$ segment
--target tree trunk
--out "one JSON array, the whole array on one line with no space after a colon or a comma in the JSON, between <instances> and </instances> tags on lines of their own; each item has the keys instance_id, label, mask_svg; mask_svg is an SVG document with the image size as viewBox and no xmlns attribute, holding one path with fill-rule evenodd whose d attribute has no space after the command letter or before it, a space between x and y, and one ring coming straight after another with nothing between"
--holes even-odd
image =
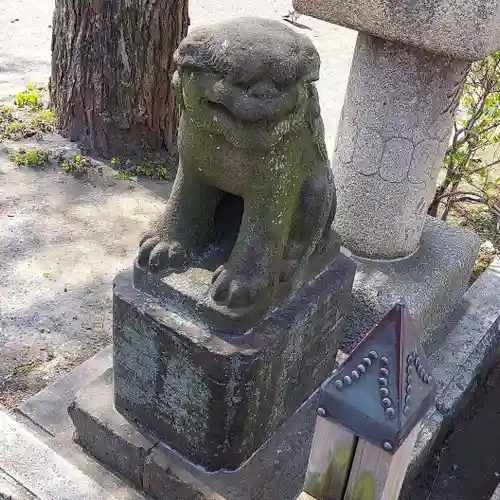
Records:
<instances>
[{"instance_id":1,"label":"tree trunk","mask_svg":"<svg viewBox=\"0 0 500 500\"><path fill-rule=\"evenodd\" d=\"M51 100L57 114L57 127L62 135L103 156L130 155L149 151L174 150L178 120L178 102L171 84L174 69L173 53L186 33L189 22L187 0L56 0L53 22L52 55Z\"/></svg>"}]
</instances>

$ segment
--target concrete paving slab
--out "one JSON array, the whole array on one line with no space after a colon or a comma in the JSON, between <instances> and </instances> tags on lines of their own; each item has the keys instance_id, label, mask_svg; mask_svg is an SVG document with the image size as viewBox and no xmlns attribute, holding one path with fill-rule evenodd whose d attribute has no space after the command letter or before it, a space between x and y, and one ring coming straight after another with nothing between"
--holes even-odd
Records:
<instances>
[{"instance_id":1,"label":"concrete paving slab","mask_svg":"<svg viewBox=\"0 0 500 500\"><path fill-rule=\"evenodd\" d=\"M0 468L15 481L20 484L37 498L41 500L112 500L115 498L94 481L51 449L34 435L0 409L0 451Z\"/></svg>"},{"instance_id":2,"label":"concrete paving slab","mask_svg":"<svg viewBox=\"0 0 500 500\"><path fill-rule=\"evenodd\" d=\"M6 473L0 469L0 500L36 500L36 497L28 490Z\"/></svg>"}]
</instances>

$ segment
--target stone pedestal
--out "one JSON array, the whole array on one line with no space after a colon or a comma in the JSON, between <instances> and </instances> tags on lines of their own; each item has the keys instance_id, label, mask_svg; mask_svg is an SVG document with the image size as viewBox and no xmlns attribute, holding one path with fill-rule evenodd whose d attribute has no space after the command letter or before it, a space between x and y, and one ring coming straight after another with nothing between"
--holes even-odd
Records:
<instances>
[{"instance_id":1,"label":"stone pedestal","mask_svg":"<svg viewBox=\"0 0 500 500\"><path fill-rule=\"evenodd\" d=\"M376 325L391 306L400 297L404 297L416 325L421 332L423 344L433 341L433 333L441 327L450 314L460 303L469 286L470 277L481 240L476 234L431 217L426 217L420 246L416 252L405 259L393 260L372 260L353 257L358 266L353 288L353 295L348 313L341 346L342 350L349 352L369 329Z\"/></svg>"},{"instance_id":2,"label":"stone pedestal","mask_svg":"<svg viewBox=\"0 0 500 500\"><path fill-rule=\"evenodd\" d=\"M155 432L164 441L187 458L211 471L237 468L261 446L275 429L297 409L332 372L355 272L355 264L340 253L336 258L300 286L291 296L243 335L220 331L206 324L203 303L200 317L193 308L189 314L152 296L134 287L130 272L121 274L114 280L114 380L116 409L130 420L135 421ZM186 290L207 287L210 282L210 276L178 289Z\"/></svg>"},{"instance_id":3,"label":"stone pedestal","mask_svg":"<svg viewBox=\"0 0 500 500\"><path fill-rule=\"evenodd\" d=\"M207 472L189 462L163 443L153 434L132 423L113 408L113 376L111 368L85 388L79 391L69 411L75 427L74 439L90 454L114 472L124 477L138 489L145 492L149 497L160 500L274 500L278 499L291 500L296 497L302 486L307 464L316 415L317 395L311 398L279 428L259 450L236 471Z\"/></svg>"}]
</instances>

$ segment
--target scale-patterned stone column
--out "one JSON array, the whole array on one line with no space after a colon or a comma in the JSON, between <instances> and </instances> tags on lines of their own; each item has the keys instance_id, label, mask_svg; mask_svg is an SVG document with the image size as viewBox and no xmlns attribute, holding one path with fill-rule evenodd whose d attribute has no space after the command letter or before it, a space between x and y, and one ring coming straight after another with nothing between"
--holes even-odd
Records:
<instances>
[{"instance_id":1,"label":"scale-patterned stone column","mask_svg":"<svg viewBox=\"0 0 500 500\"><path fill-rule=\"evenodd\" d=\"M335 229L341 234L344 244L356 255L373 258L392 259L409 255L418 248L428 206L435 191L437 178L451 134L452 123L458 102L463 81L467 73L470 63L447 56L439 55L361 33L358 38L334 154L333 165L338 193L338 207Z\"/></svg>"}]
</instances>

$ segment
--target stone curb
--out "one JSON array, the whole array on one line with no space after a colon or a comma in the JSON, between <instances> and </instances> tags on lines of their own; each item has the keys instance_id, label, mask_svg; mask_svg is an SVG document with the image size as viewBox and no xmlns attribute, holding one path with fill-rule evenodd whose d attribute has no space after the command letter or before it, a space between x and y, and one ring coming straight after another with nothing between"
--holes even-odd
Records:
<instances>
[{"instance_id":1,"label":"stone curb","mask_svg":"<svg viewBox=\"0 0 500 500\"><path fill-rule=\"evenodd\" d=\"M420 433L403 487L403 498L408 493L411 483L436 447L445 439L461 411L469 404L474 395L475 390L484 380L487 374L500 354L500 283L500 258L496 258L489 267L469 289L465 295L462 304L465 308L465 313L454 326L450 327L451 331L429 356L429 360L433 368L433 372L438 384L438 394L435 408L424 419Z\"/></svg>"},{"instance_id":2,"label":"stone curb","mask_svg":"<svg viewBox=\"0 0 500 500\"><path fill-rule=\"evenodd\" d=\"M0 410L0 451L0 470L4 472L0 482L0 495L17 500L26 500L35 498L42 500L113 500L116 499L93 480L63 458L50 448L24 427L9 416L4 411Z\"/></svg>"},{"instance_id":3,"label":"stone curb","mask_svg":"<svg viewBox=\"0 0 500 500\"><path fill-rule=\"evenodd\" d=\"M493 494L493 495L490 500L500 500L500 483L499 486L498 486Z\"/></svg>"},{"instance_id":4,"label":"stone curb","mask_svg":"<svg viewBox=\"0 0 500 500\"><path fill-rule=\"evenodd\" d=\"M80 365L74 368L71 372L40 391L18 406L17 411L35 423L49 434L55 436L72 428L72 424L68 409L77 391L82 387L99 376L112 365L112 345L109 345Z\"/></svg>"}]
</instances>

